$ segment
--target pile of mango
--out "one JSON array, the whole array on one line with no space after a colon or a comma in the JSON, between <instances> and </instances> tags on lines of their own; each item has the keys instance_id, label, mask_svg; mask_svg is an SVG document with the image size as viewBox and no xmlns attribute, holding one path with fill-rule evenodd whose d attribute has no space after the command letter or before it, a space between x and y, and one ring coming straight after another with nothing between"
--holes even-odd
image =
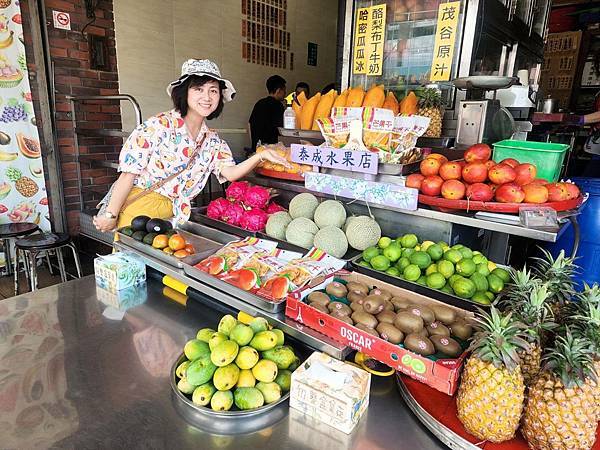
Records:
<instances>
[{"instance_id":1,"label":"pile of mango","mask_svg":"<svg viewBox=\"0 0 600 450\"><path fill-rule=\"evenodd\" d=\"M196 338L187 342L184 347L185 360L176 368L177 386L181 392L191 397L192 402L197 405L211 408L216 411L227 411L235 407L239 410L255 409L279 400L284 393L289 391L292 371L301 363L291 346L284 345L285 337L280 329L270 329L267 321L261 317L254 318L247 324L241 322L231 315L226 315L220 321L216 331L210 328L204 328L198 331Z\"/></svg>"}]
</instances>

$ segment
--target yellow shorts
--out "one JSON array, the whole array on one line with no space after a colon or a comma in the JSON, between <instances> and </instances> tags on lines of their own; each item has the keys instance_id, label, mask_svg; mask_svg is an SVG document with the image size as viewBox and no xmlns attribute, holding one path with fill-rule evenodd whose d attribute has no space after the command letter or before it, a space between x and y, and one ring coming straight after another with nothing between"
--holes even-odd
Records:
<instances>
[{"instance_id":1,"label":"yellow shorts","mask_svg":"<svg viewBox=\"0 0 600 450\"><path fill-rule=\"evenodd\" d=\"M170 219L173 215L173 208L172 201L168 198L155 192L150 192L129 205L119 213L117 224L117 228L129 226L135 217L141 215L145 215L151 218ZM140 193L141 189L134 186L128 196L130 198Z\"/></svg>"}]
</instances>

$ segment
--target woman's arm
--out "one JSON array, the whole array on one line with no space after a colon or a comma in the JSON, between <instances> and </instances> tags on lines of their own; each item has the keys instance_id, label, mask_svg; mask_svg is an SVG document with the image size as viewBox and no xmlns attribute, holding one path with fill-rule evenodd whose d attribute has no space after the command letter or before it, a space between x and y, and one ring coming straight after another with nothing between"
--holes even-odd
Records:
<instances>
[{"instance_id":1,"label":"woman's arm","mask_svg":"<svg viewBox=\"0 0 600 450\"><path fill-rule=\"evenodd\" d=\"M290 166L288 161L272 150L264 150L263 152L255 154L244 161L236 165L223 167L220 172L222 176L226 178L229 181L234 181L242 178L249 173L261 162L265 160L269 161L275 164L280 164L289 168Z\"/></svg>"},{"instance_id":2,"label":"woman's arm","mask_svg":"<svg viewBox=\"0 0 600 450\"><path fill-rule=\"evenodd\" d=\"M106 208L106 210L116 216L118 216L122 206L127 198L133 186L134 181L137 175L132 173L122 172L116 182L115 182L109 203ZM96 217L93 218L93 223L99 231L105 232L114 230L117 222L117 218L113 219L106 217Z\"/></svg>"},{"instance_id":3,"label":"woman's arm","mask_svg":"<svg viewBox=\"0 0 600 450\"><path fill-rule=\"evenodd\" d=\"M583 124L594 124L600 122L600 111L583 116Z\"/></svg>"}]
</instances>

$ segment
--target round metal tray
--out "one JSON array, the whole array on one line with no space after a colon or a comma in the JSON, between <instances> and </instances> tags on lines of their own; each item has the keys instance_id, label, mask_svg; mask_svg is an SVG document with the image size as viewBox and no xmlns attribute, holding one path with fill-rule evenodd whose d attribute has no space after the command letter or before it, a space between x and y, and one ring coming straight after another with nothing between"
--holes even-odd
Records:
<instances>
[{"instance_id":1,"label":"round metal tray","mask_svg":"<svg viewBox=\"0 0 600 450\"><path fill-rule=\"evenodd\" d=\"M238 434L254 432L272 425L285 417L288 413L289 407L287 403L289 399L289 392L285 393L278 401L250 410L215 411L209 408L194 404L187 396L177 389L177 378L175 372L176 368L186 359L184 354L182 353L171 368L170 383L174 404L178 412L191 424L208 431L221 434Z\"/></svg>"},{"instance_id":2,"label":"round metal tray","mask_svg":"<svg viewBox=\"0 0 600 450\"><path fill-rule=\"evenodd\" d=\"M518 83L518 77L492 76L469 76L467 77L463 77L453 80L453 84L459 89L464 90L474 89L493 90L509 88L511 86Z\"/></svg>"}]
</instances>

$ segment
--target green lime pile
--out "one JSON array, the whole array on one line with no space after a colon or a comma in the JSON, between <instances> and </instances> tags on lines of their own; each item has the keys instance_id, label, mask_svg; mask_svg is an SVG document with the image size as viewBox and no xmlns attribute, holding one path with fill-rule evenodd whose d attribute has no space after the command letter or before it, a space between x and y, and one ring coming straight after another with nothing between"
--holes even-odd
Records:
<instances>
[{"instance_id":1,"label":"green lime pile","mask_svg":"<svg viewBox=\"0 0 600 450\"><path fill-rule=\"evenodd\" d=\"M502 291L506 282L510 279L509 273L495 264L478 251L474 251L460 243L451 247L445 242L420 241L415 234L407 234L397 238L382 237L376 246L371 246L364 250L359 264L385 273L466 299L485 305L490 304L498 293Z\"/></svg>"},{"instance_id":2,"label":"green lime pile","mask_svg":"<svg viewBox=\"0 0 600 450\"><path fill-rule=\"evenodd\" d=\"M296 369L300 361L290 346L284 344L284 333L277 329L270 329L267 321L259 316L246 325L230 315L226 315L220 321L216 331L209 328L199 330L196 337L185 344L184 353L186 360L180 363L174 372L178 380L177 387L184 394L191 397L192 402L197 405L209 407L217 411L226 411L235 406L238 410L250 410L276 401L290 389L292 371Z\"/></svg>"}]
</instances>

